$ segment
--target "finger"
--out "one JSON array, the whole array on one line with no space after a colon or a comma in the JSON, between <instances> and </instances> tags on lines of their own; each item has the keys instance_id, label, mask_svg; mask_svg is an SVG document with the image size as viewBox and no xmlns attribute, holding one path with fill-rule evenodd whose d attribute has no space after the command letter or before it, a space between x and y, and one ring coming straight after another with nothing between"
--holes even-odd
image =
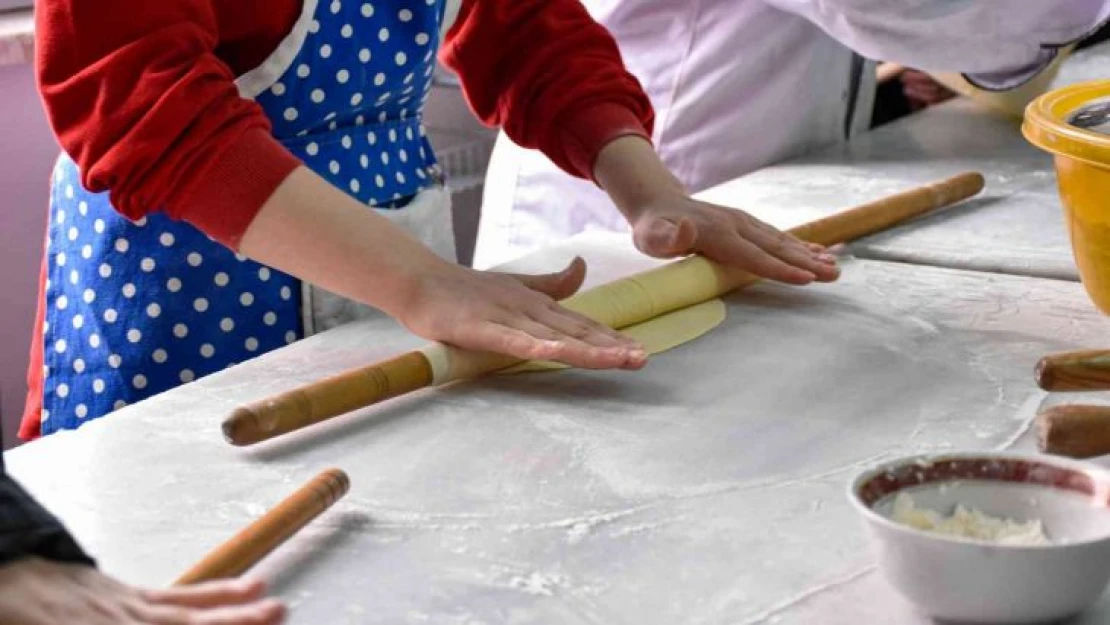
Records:
<instances>
[{"instance_id":1,"label":"finger","mask_svg":"<svg viewBox=\"0 0 1110 625\"><path fill-rule=\"evenodd\" d=\"M787 247L795 244L810 254L813 259L826 264L835 265L837 261L836 256L821 244L805 241L790 232L780 230L750 215L742 216L740 227L742 237L745 228L751 226L758 228L769 240L780 240L783 247Z\"/></svg>"},{"instance_id":2,"label":"finger","mask_svg":"<svg viewBox=\"0 0 1110 625\"><path fill-rule=\"evenodd\" d=\"M557 361L577 367L591 369L603 369L614 368L639 369L646 363L647 355L642 346L629 340L615 345L605 343L605 339L594 327L589 327L587 332L578 337L568 335L528 318L517 318L511 320L506 324L554 346L554 353L543 359Z\"/></svg>"},{"instance_id":3,"label":"finger","mask_svg":"<svg viewBox=\"0 0 1110 625\"><path fill-rule=\"evenodd\" d=\"M287 610L283 603L272 598L246 605L226 607L205 611L194 618L188 625L279 625L285 621Z\"/></svg>"},{"instance_id":4,"label":"finger","mask_svg":"<svg viewBox=\"0 0 1110 625\"><path fill-rule=\"evenodd\" d=\"M150 603L191 607L213 607L248 603L259 599L265 591L265 585L259 580L238 579L240 580L220 580L194 585L155 590L143 591L142 596Z\"/></svg>"},{"instance_id":5,"label":"finger","mask_svg":"<svg viewBox=\"0 0 1110 625\"><path fill-rule=\"evenodd\" d=\"M814 280L827 281L835 279L838 275L835 257L825 253L815 254L805 245L781 238L777 233L748 230L747 232L734 232L735 236L752 244L762 252L787 265L801 271L795 278L787 278L782 281L803 284ZM773 276L766 276L775 279L782 279Z\"/></svg>"},{"instance_id":6,"label":"finger","mask_svg":"<svg viewBox=\"0 0 1110 625\"><path fill-rule=\"evenodd\" d=\"M140 603L133 608L134 616L138 622L147 625L276 625L284 621L286 610L281 602L271 599L241 605L223 606L212 608L200 608L144 603Z\"/></svg>"},{"instance_id":7,"label":"finger","mask_svg":"<svg viewBox=\"0 0 1110 625\"><path fill-rule=\"evenodd\" d=\"M530 313L530 317L537 322L551 328L560 333L604 347L623 346L630 348L643 348L637 342L609 327L599 323L585 316L562 307L557 304L552 305Z\"/></svg>"},{"instance_id":8,"label":"finger","mask_svg":"<svg viewBox=\"0 0 1110 625\"><path fill-rule=\"evenodd\" d=\"M636 222L633 231L634 242L638 250L647 255L658 258L669 258L689 254L693 249L698 237L698 231L696 225L688 219L680 219L677 223L668 219L650 217Z\"/></svg>"},{"instance_id":9,"label":"finger","mask_svg":"<svg viewBox=\"0 0 1110 625\"><path fill-rule=\"evenodd\" d=\"M537 337L516 327L492 322L484 322L467 334L473 343L473 348L507 354L523 360L551 360L582 368L600 369L615 368L639 368L647 358L642 352L638 354L623 348L604 348L590 345L570 339L560 340L542 336ZM523 318L513 323L531 321ZM537 329L537 334L544 335L543 331Z\"/></svg>"},{"instance_id":10,"label":"finger","mask_svg":"<svg viewBox=\"0 0 1110 625\"><path fill-rule=\"evenodd\" d=\"M530 289L541 292L558 301L573 295L581 286L586 276L586 262L580 257L575 257L566 268L559 272L539 275L506 274L520 282Z\"/></svg>"},{"instance_id":11,"label":"finger","mask_svg":"<svg viewBox=\"0 0 1110 625\"><path fill-rule=\"evenodd\" d=\"M782 232L749 216L738 224L738 235L749 240L766 252L787 264L811 273L814 279L821 281L834 281L839 275L839 271L836 267L836 257L827 253L814 254L805 244L791 234Z\"/></svg>"},{"instance_id":12,"label":"finger","mask_svg":"<svg viewBox=\"0 0 1110 625\"><path fill-rule=\"evenodd\" d=\"M703 252L718 262L736 266L764 278L780 281L785 283L802 285L812 282L816 277L814 272L787 263L762 248L734 231L725 230L715 235L703 245Z\"/></svg>"},{"instance_id":13,"label":"finger","mask_svg":"<svg viewBox=\"0 0 1110 625\"><path fill-rule=\"evenodd\" d=\"M826 264L836 265L836 257L830 253L824 245L803 240L790 232L780 230L746 213L740 215L739 228L742 236L746 228L751 227L757 228L770 240L779 240L784 247L793 245L810 254L813 259Z\"/></svg>"}]
</instances>

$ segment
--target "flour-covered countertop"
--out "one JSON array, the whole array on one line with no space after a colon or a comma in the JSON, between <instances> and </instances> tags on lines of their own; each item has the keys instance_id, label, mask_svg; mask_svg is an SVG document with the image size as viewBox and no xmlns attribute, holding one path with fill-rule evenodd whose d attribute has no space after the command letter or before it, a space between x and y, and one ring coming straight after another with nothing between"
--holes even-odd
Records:
<instances>
[{"instance_id":1,"label":"flour-covered countertop","mask_svg":"<svg viewBox=\"0 0 1110 625\"><path fill-rule=\"evenodd\" d=\"M642 373L567 372L487 380L431 391L367 410L255 449L237 450L222 442L218 422L237 404L420 344L388 320L374 320L332 331L124 410L81 430L24 446L8 455L11 471L66 520L109 572L143 584L164 583L324 467L338 466L351 473L351 495L259 568L294 605L293 625L385 623L661 623L926 624L874 572L864 530L844 496L848 479L871 462L925 450L1026 448L1028 421L1047 400L1030 379L1033 363L1046 352L1095 344L1110 332L1110 320L1097 315L1076 283L847 259L841 283L802 289L765 285L728 297L728 320L707 337L657 357ZM518 264L520 270L548 269L579 253L593 266L591 281L607 280L654 263L635 254L622 237L581 237ZM1084 622L1103 623L1110 615L1107 605Z\"/></svg>"}]
</instances>

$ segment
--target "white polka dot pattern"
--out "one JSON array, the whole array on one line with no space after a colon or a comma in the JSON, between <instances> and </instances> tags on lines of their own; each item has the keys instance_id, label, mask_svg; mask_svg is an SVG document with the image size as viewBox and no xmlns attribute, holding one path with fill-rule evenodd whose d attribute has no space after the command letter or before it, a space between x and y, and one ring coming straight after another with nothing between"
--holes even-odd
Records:
<instances>
[{"instance_id":1,"label":"white polka dot pattern","mask_svg":"<svg viewBox=\"0 0 1110 625\"><path fill-rule=\"evenodd\" d=\"M42 416L42 433L73 428L130 404L286 344L289 333L300 336L298 281L237 256L190 226L157 213L132 224L111 208L106 194L91 194L77 184L79 177L73 162L63 158L56 167L52 197L53 216L48 237L47 298L50 303L43 324L44 360L42 371ZM239 300L249 295L253 306L245 310ZM246 348L247 337L259 341L254 351ZM72 197L66 197L67 186L73 186Z\"/></svg>"},{"instance_id":2,"label":"white polka dot pattern","mask_svg":"<svg viewBox=\"0 0 1110 625\"><path fill-rule=\"evenodd\" d=\"M88 421L294 341L300 337L300 282L232 253L188 225L155 213L131 223L111 208L107 195L86 192L73 162L64 157L58 161L52 181L43 344L43 433L76 427ZM288 66L289 70L256 98L272 123L275 137L332 184L367 205L387 209L403 207L418 191L438 182L438 169L418 112L429 91L443 5L442 0L405 0L396 4L357 0L324 0L318 4L306 40Z\"/></svg>"},{"instance_id":3,"label":"white polka dot pattern","mask_svg":"<svg viewBox=\"0 0 1110 625\"><path fill-rule=\"evenodd\" d=\"M409 102L427 99L442 10L441 2L406 2L392 8L373 2L347 1L320 6L303 47L292 62L293 69L256 98L266 111L273 111L274 132L311 168L325 177L330 183L368 205L387 209L402 207L420 190L438 182L438 176L428 175L436 163L421 127L421 117ZM378 119L378 129L393 145L382 146L373 130L355 137L343 129L365 125L367 117ZM355 162L361 169L351 169Z\"/></svg>"}]
</instances>

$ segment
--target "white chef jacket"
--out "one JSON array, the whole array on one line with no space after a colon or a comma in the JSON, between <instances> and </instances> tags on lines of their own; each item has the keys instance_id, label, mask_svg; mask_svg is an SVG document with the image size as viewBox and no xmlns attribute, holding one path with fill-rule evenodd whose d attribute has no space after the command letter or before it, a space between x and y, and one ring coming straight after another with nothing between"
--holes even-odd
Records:
<instances>
[{"instance_id":1,"label":"white chef jacket","mask_svg":"<svg viewBox=\"0 0 1110 625\"><path fill-rule=\"evenodd\" d=\"M629 70L640 80L656 110L655 145L663 161L690 190L695 192L825 145L846 140L869 126L874 92L874 68L870 58L938 72L963 72L972 83L988 89L1008 89L1022 84L1051 62L1057 49L1093 32L1110 17L1110 0L583 0L593 17L614 33ZM487 175L474 267L486 268L573 234L590 230L624 231L630 228L605 194L592 183L563 173L539 152L521 149L502 134L497 141Z\"/></svg>"}]
</instances>

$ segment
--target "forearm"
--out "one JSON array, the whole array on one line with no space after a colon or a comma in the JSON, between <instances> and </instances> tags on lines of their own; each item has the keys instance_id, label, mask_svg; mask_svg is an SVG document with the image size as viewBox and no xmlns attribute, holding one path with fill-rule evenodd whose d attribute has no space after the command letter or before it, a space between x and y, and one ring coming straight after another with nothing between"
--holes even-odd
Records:
<instances>
[{"instance_id":1,"label":"forearm","mask_svg":"<svg viewBox=\"0 0 1110 625\"><path fill-rule=\"evenodd\" d=\"M246 256L344 296L378 308L397 318L410 299L414 277L445 262L412 237L369 208L336 189L308 169L301 167L294 171L265 203L244 234L239 251Z\"/></svg>"},{"instance_id":2,"label":"forearm","mask_svg":"<svg viewBox=\"0 0 1110 625\"><path fill-rule=\"evenodd\" d=\"M566 173L588 179L600 148L622 135L651 136L654 114L651 104L636 78L625 69L616 41L606 29L591 18L579 0L519 0L515 2L491 2L484 0L464 0L457 22L449 32L439 58L458 73L467 102L478 117L489 126L500 126L517 145L540 150Z\"/></svg>"},{"instance_id":3,"label":"forearm","mask_svg":"<svg viewBox=\"0 0 1110 625\"><path fill-rule=\"evenodd\" d=\"M639 136L623 136L607 144L598 155L593 173L596 181L608 194L618 209L631 223L639 216L639 211L653 201L668 195L683 195L687 193L683 185L666 167L655 151L651 143Z\"/></svg>"}]
</instances>

